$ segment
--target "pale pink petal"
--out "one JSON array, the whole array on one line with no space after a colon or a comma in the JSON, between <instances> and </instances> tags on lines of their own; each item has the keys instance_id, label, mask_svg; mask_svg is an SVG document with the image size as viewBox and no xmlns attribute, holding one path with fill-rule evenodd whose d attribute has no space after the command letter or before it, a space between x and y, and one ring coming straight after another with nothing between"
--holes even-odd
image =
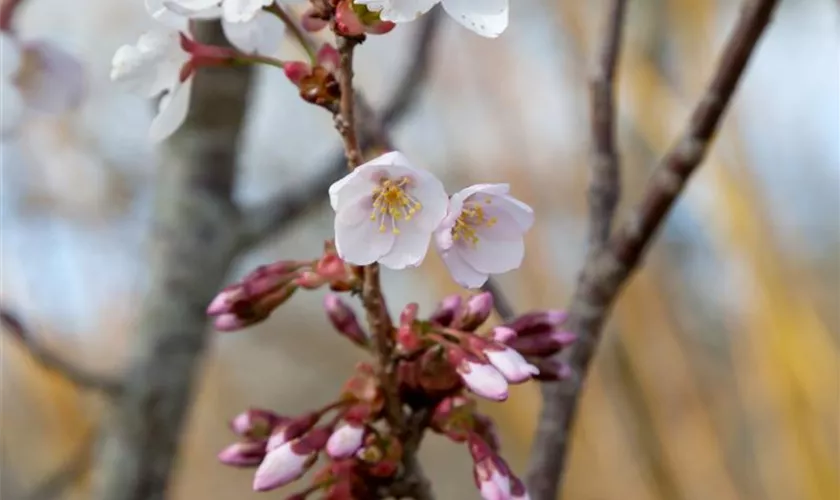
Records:
<instances>
[{"instance_id":1,"label":"pale pink petal","mask_svg":"<svg viewBox=\"0 0 840 500\"><path fill-rule=\"evenodd\" d=\"M331 185L329 189L330 202L333 209L338 213L348 204L356 204L360 198L366 197L370 198L377 183L362 174L362 172L356 169Z\"/></svg>"},{"instance_id":2,"label":"pale pink petal","mask_svg":"<svg viewBox=\"0 0 840 500\"><path fill-rule=\"evenodd\" d=\"M189 57L180 49L177 32L157 30L145 33L140 36L136 45L126 45L119 47L112 58L111 80L119 83L132 92L142 96L151 98L170 88L178 77L181 66Z\"/></svg>"},{"instance_id":3,"label":"pale pink petal","mask_svg":"<svg viewBox=\"0 0 840 500\"><path fill-rule=\"evenodd\" d=\"M309 455L299 455L294 452L292 447L292 443L288 443L280 447L271 451L267 454L254 475L253 489L257 491L266 491L280 487L297 479L304 473L310 457Z\"/></svg>"},{"instance_id":4,"label":"pale pink petal","mask_svg":"<svg viewBox=\"0 0 840 500\"><path fill-rule=\"evenodd\" d=\"M456 245L462 256L476 271L492 274L503 273L519 268L524 257L524 242L521 238L515 241L503 240L481 240L475 246L464 244Z\"/></svg>"},{"instance_id":5,"label":"pale pink petal","mask_svg":"<svg viewBox=\"0 0 840 500\"><path fill-rule=\"evenodd\" d=\"M449 207L449 198L442 183L435 176L428 172L424 171L417 171L415 175L416 183L409 190L410 194L416 198L423 206L414 216L414 221L420 229L430 233L438 228L446 215Z\"/></svg>"},{"instance_id":6,"label":"pale pink petal","mask_svg":"<svg viewBox=\"0 0 840 500\"><path fill-rule=\"evenodd\" d=\"M539 369L535 366L527 362L523 356L513 349L509 348L502 350L498 350L486 349L484 353L493 366L511 383L521 383L528 380L534 375L539 374Z\"/></svg>"},{"instance_id":7,"label":"pale pink petal","mask_svg":"<svg viewBox=\"0 0 840 500\"><path fill-rule=\"evenodd\" d=\"M272 4L275 0L223 0L222 5L223 19L232 23L251 21L257 13L264 7Z\"/></svg>"},{"instance_id":8,"label":"pale pink petal","mask_svg":"<svg viewBox=\"0 0 840 500\"><path fill-rule=\"evenodd\" d=\"M189 108L192 80L191 78L182 84L176 86L168 93L161 98L158 107L158 114L153 120L150 127L149 135L151 142L159 142L167 138L173 133L182 125L186 118Z\"/></svg>"},{"instance_id":9,"label":"pale pink petal","mask_svg":"<svg viewBox=\"0 0 840 500\"><path fill-rule=\"evenodd\" d=\"M267 11L259 10L249 22L231 22L226 19L222 21L222 27L226 37L236 48L245 53L250 54L273 55L279 48L285 33L285 26L279 18Z\"/></svg>"},{"instance_id":10,"label":"pale pink petal","mask_svg":"<svg viewBox=\"0 0 840 500\"><path fill-rule=\"evenodd\" d=\"M367 5L370 10L380 11L381 19L398 23L413 21L428 11L441 0L355 0L355 3L361 5Z\"/></svg>"},{"instance_id":11,"label":"pale pink petal","mask_svg":"<svg viewBox=\"0 0 840 500\"><path fill-rule=\"evenodd\" d=\"M145 0L145 6L147 11L153 19L165 26L173 30L180 31L186 31L188 28L188 15L195 12L181 8L177 3L164 0Z\"/></svg>"},{"instance_id":12,"label":"pale pink petal","mask_svg":"<svg viewBox=\"0 0 840 500\"><path fill-rule=\"evenodd\" d=\"M417 267L422 263L428 250L431 234L428 232L417 229L411 222L402 222L399 226L401 233L395 237L395 243L388 254L379 259L380 264L390 269L399 270L409 267Z\"/></svg>"},{"instance_id":13,"label":"pale pink petal","mask_svg":"<svg viewBox=\"0 0 840 500\"><path fill-rule=\"evenodd\" d=\"M149 10L149 4L156 5L161 4L167 9L175 13L180 16L192 18L197 15L203 15L211 12L215 13L217 17L221 16L221 10L220 5L223 0L152 0L146 5Z\"/></svg>"},{"instance_id":14,"label":"pale pink petal","mask_svg":"<svg viewBox=\"0 0 840 500\"><path fill-rule=\"evenodd\" d=\"M533 224L534 220L534 213L531 207L517 199L511 196L498 196L493 199L493 203L497 208L506 212L516 221L522 232L529 230Z\"/></svg>"},{"instance_id":15,"label":"pale pink petal","mask_svg":"<svg viewBox=\"0 0 840 500\"><path fill-rule=\"evenodd\" d=\"M5 32L0 32L0 78L6 79L10 79L17 73L21 66L22 58L22 50L17 40Z\"/></svg>"},{"instance_id":16,"label":"pale pink petal","mask_svg":"<svg viewBox=\"0 0 840 500\"><path fill-rule=\"evenodd\" d=\"M3 77L0 81L0 137L5 137L11 135L16 129L20 123L24 114L24 106L23 99L18 89L8 80Z\"/></svg>"},{"instance_id":17,"label":"pale pink petal","mask_svg":"<svg viewBox=\"0 0 840 500\"><path fill-rule=\"evenodd\" d=\"M30 108L47 113L59 113L77 107L81 102L84 96L86 88L85 72L78 59L52 44L45 42L40 41L26 44L24 57L28 59L27 70L22 73L18 85L27 104Z\"/></svg>"},{"instance_id":18,"label":"pale pink petal","mask_svg":"<svg viewBox=\"0 0 840 500\"><path fill-rule=\"evenodd\" d=\"M365 430L363 426L359 426L348 424L344 424L333 432L327 442L326 449L328 455L333 458L339 459L346 458L352 455L362 446Z\"/></svg>"},{"instance_id":19,"label":"pale pink petal","mask_svg":"<svg viewBox=\"0 0 840 500\"><path fill-rule=\"evenodd\" d=\"M488 280L488 273L483 273L478 271L474 268L462 257L458 248L453 248L448 251L441 252L440 254L450 273L453 279L460 285L467 288L479 288Z\"/></svg>"},{"instance_id":20,"label":"pale pink petal","mask_svg":"<svg viewBox=\"0 0 840 500\"><path fill-rule=\"evenodd\" d=\"M508 395L508 383L502 374L491 365L464 360L457 368L457 372L467 387L476 394L485 398L496 401L503 401L507 399Z\"/></svg>"},{"instance_id":21,"label":"pale pink petal","mask_svg":"<svg viewBox=\"0 0 840 500\"><path fill-rule=\"evenodd\" d=\"M442 0L443 7L447 13L462 25L482 36L493 38L498 36L507 28L509 15L508 0Z\"/></svg>"},{"instance_id":22,"label":"pale pink petal","mask_svg":"<svg viewBox=\"0 0 840 500\"><path fill-rule=\"evenodd\" d=\"M486 500L510 500L510 483L509 478L494 470L492 474L487 480L481 481L479 488L483 499Z\"/></svg>"},{"instance_id":23,"label":"pale pink petal","mask_svg":"<svg viewBox=\"0 0 840 500\"><path fill-rule=\"evenodd\" d=\"M379 232L379 224L373 221L366 220L355 226L349 226L341 223L337 218L335 224L335 242L337 251L340 257L349 263L357 265L368 265L375 262L390 251L395 241L395 235L389 230Z\"/></svg>"}]
</instances>

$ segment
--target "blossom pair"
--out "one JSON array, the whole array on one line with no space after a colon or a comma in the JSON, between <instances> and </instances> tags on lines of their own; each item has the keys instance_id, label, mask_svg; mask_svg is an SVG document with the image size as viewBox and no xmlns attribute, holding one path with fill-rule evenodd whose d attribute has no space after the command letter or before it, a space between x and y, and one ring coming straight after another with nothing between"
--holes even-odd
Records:
<instances>
[{"instance_id":1,"label":"blossom pair","mask_svg":"<svg viewBox=\"0 0 840 500\"><path fill-rule=\"evenodd\" d=\"M533 212L530 207L509 195L509 187L505 184L480 184L463 189L449 198L441 182L429 172L412 166L404 155L398 152L390 152L366 163L332 185L329 191L332 206L335 211L335 242L339 255L346 261L356 265L366 265L376 262L393 270L419 266L424 259L433 235L436 247L455 280L464 287L479 288L491 274L506 272L520 267L524 254L523 234L533 225Z\"/></svg>"}]
</instances>

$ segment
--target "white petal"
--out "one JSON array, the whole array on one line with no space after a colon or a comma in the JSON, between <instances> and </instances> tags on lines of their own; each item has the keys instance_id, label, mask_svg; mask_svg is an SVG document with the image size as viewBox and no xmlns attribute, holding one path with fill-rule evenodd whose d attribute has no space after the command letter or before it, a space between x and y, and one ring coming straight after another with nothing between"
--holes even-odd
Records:
<instances>
[{"instance_id":1,"label":"white petal","mask_svg":"<svg viewBox=\"0 0 840 500\"><path fill-rule=\"evenodd\" d=\"M0 81L0 137L5 137L12 134L20 123L24 113L24 108L23 99L18 89L8 80L3 77Z\"/></svg>"},{"instance_id":2,"label":"white petal","mask_svg":"<svg viewBox=\"0 0 840 500\"><path fill-rule=\"evenodd\" d=\"M343 225L337 218L335 224L335 241L337 252L342 259L352 264L359 265L367 265L375 262L390 251L394 244L394 234L388 230L379 232L379 224L373 221L366 220L355 226Z\"/></svg>"},{"instance_id":3,"label":"white petal","mask_svg":"<svg viewBox=\"0 0 840 500\"><path fill-rule=\"evenodd\" d=\"M189 11L180 11L177 9L169 8L175 6L173 2L162 0L145 0L145 7L150 16L158 22L167 27L173 30L182 31L187 31L188 27L188 19L185 14Z\"/></svg>"},{"instance_id":4,"label":"white petal","mask_svg":"<svg viewBox=\"0 0 840 500\"><path fill-rule=\"evenodd\" d=\"M356 169L341 179L332 184L329 189L330 200L332 208L339 214L347 207L356 205L361 199L366 198L372 200L373 189L376 187L376 183L360 174Z\"/></svg>"},{"instance_id":5,"label":"white petal","mask_svg":"<svg viewBox=\"0 0 840 500\"><path fill-rule=\"evenodd\" d=\"M464 259L474 268L480 272L494 274L507 272L519 268L524 257L524 243L521 238L513 241L505 240L481 240L474 246L459 241L457 247Z\"/></svg>"},{"instance_id":6,"label":"white petal","mask_svg":"<svg viewBox=\"0 0 840 500\"><path fill-rule=\"evenodd\" d=\"M112 60L111 80L118 82L132 92L147 97L153 97L168 89L177 78L182 64L188 60L188 55L181 50L178 33L170 30L149 31L140 36L136 45L124 45L117 50Z\"/></svg>"},{"instance_id":7,"label":"white petal","mask_svg":"<svg viewBox=\"0 0 840 500\"><path fill-rule=\"evenodd\" d=\"M494 38L498 36L507 28L509 12L507 0L442 0L442 4L447 13L462 25L482 36Z\"/></svg>"},{"instance_id":8,"label":"white petal","mask_svg":"<svg viewBox=\"0 0 840 500\"><path fill-rule=\"evenodd\" d=\"M441 1L439 0L355 0L355 4L366 5L371 10L380 12L381 19L398 23L413 21L428 11L435 5Z\"/></svg>"},{"instance_id":9,"label":"white petal","mask_svg":"<svg viewBox=\"0 0 840 500\"><path fill-rule=\"evenodd\" d=\"M222 5L223 19L232 23L243 22L247 22L252 20L258 11L264 7L272 4L275 0L223 0Z\"/></svg>"},{"instance_id":10,"label":"white petal","mask_svg":"<svg viewBox=\"0 0 840 500\"><path fill-rule=\"evenodd\" d=\"M493 198L493 204L499 209L503 210L510 214L524 233L532 227L534 220L534 214L533 210L530 206L511 196L498 196Z\"/></svg>"},{"instance_id":11,"label":"white petal","mask_svg":"<svg viewBox=\"0 0 840 500\"><path fill-rule=\"evenodd\" d=\"M446 216L449 209L449 198L442 183L433 175L427 171L418 170L415 174L416 184L409 189L409 193L419 200L422 205L421 209L415 214L413 218L419 228L431 232L438 228L438 227Z\"/></svg>"},{"instance_id":12,"label":"white petal","mask_svg":"<svg viewBox=\"0 0 840 500\"><path fill-rule=\"evenodd\" d=\"M288 443L268 453L257 470L254 477L253 488L258 491L265 491L279 487L292 481L302 475L306 466L309 456L296 454L292 449L292 443Z\"/></svg>"},{"instance_id":13,"label":"white petal","mask_svg":"<svg viewBox=\"0 0 840 500\"><path fill-rule=\"evenodd\" d=\"M177 85L160 99L157 116L154 118L150 127L149 135L152 142L159 142L167 138L181 126L186 118L189 108L192 80L191 78L182 84Z\"/></svg>"},{"instance_id":14,"label":"white petal","mask_svg":"<svg viewBox=\"0 0 840 500\"><path fill-rule=\"evenodd\" d=\"M250 54L273 55L279 48L285 32L285 26L279 18L268 12L259 10L249 22L231 22L225 19L222 24L225 35L232 45L244 53Z\"/></svg>"},{"instance_id":15,"label":"white petal","mask_svg":"<svg viewBox=\"0 0 840 500\"><path fill-rule=\"evenodd\" d=\"M348 424L342 425L331 434L326 444L326 451L330 457L339 459L349 457L359 449L363 443L365 431L365 427Z\"/></svg>"},{"instance_id":16,"label":"white petal","mask_svg":"<svg viewBox=\"0 0 840 500\"><path fill-rule=\"evenodd\" d=\"M462 257L458 248L453 248L449 251L443 252L440 254L452 277L458 284L466 288L479 288L488 280L488 274L479 272L474 268Z\"/></svg>"},{"instance_id":17,"label":"white petal","mask_svg":"<svg viewBox=\"0 0 840 500\"><path fill-rule=\"evenodd\" d=\"M468 361L464 361L458 368L458 373L469 389L478 395L496 401L503 401L507 399L508 395L508 384L505 378L492 366L488 364L476 363Z\"/></svg>"},{"instance_id":18,"label":"white petal","mask_svg":"<svg viewBox=\"0 0 840 500\"><path fill-rule=\"evenodd\" d=\"M534 375L539 374L539 369L535 366L527 362L521 354L512 348L506 348L503 350L489 350L483 351L491 363L510 383L520 383L528 380Z\"/></svg>"},{"instance_id":19,"label":"white petal","mask_svg":"<svg viewBox=\"0 0 840 500\"><path fill-rule=\"evenodd\" d=\"M83 98L86 88L85 72L80 62L74 57L52 44L40 41L27 44L24 57L28 60L26 67L32 69L24 71L20 76L19 87L28 106L36 110L48 113L58 113L77 107Z\"/></svg>"},{"instance_id":20,"label":"white petal","mask_svg":"<svg viewBox=\"0 0 840 500\"><path fill-rule=\"evenodd\" d=\"M0 78L7 79L16 74L20 68L22 60L22 50L17 40L5 32L0 32Z\"/></svg>"},{"instance_id":21,"label":"white petal","mask_svg":"<svg viewBox=\"0 0 840 500\"><path fill-rule=\"evenodd\" d=\"M417 228L415 224L402 222L398 226L401 232L395 236L394 244L389 253L382 257L378 260L380 264L390 269L399 270L409 267L416 267L420 265L424 259L427 252L431 237L431 233L425 231Z\"/></svg>"}]
</instances>

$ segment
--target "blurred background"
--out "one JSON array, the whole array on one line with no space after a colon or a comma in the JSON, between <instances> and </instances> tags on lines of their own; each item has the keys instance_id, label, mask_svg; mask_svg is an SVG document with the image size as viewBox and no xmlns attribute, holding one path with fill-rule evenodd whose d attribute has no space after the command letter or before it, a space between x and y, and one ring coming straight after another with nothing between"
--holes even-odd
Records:
<instances>
[{"instance_id":1,"label":"blurred background","mask_svg":"<svg viewBox=\"0 0 840 500\"><path fill-rule=\"evenodd\" d=\"M785 0L759 47L708 160L676 207L646 262L618 302L589 380L575 431L566 500L840 499L840 294L840 83L837 3L829 0ZM133 42L150 24L140 0L29 0L17 21L22 38L49 37L84 61L90 78L89 98L78 111L58 117L30 117L17 138L2 142L2 301L16 310L47 345L79 363L105 373L116 373L128 359L139 300L147 288L151 212L156 178L167 162L145 138L152 111L147 101L124 93L107 78L116 47ZM484 40L446 19L435 45L430 78L414 111L394 130L396 143L411 159L437 173L451 192L474 182L510 182L514 194L536 208L537 224L528 236L525 265L500 279L519 311L564 305L583 257L588 147L587 69L603 19L603 1L513 0L510 28L499 40ZM228 419L252 404L292 415L331 400L361 354L331 330L320 308L321 292L299 294L266 323L239 334L212 335L188 419L172 497L176 499L259 498L250 491L251 472L219 466L214 455L235 437L226 429ZM624 212L635 202L655 161L676 137L706 81L740 4L731 0L637 0L631 3L620 74L619 142L623 156ZM15 500L44 489L62 473L75 477L59 498L89 498L93 444L107 404L43 369L5 334L1 341L0 497ZM328 114L304 103L278 70L260 70L244 135L237 198L247 205L267 198L284 187L302 185L338 144ZM375 105L389 96L397 69L405 66L417 23L368 41L359 51L358 84ZM237 263L230 282L262 262L315 255L332 232L331 213L326 204ZM502 428L504 450L516 471L523 473L540 403L537 385L518 386L508 403L483 405ZM432 253L420 269L383 275L392 310L414 300L428 313L441 295L459 290ZM467 450L431 437L421 453L440 499L476 498ZM299 57L291 42L282 49L281 57Z\"/></svg>"}]
</instances>

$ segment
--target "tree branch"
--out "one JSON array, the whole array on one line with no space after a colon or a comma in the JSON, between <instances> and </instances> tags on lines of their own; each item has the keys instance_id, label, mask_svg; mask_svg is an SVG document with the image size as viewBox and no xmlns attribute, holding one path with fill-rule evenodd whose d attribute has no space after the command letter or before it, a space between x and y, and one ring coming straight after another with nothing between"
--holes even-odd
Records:
<instances>
[{"instance_id":1,"label":"tree branch","mask_svg":"<svg viewBox=\"0 0 840 500\"><path fill-rule=\"evenodd\" d=\"M769 23L778 0L748 0L744 5L736 25L727 41L711 81L691 116L686 131L660 162L648 184L641 203L609 240L603 250L588 258L581 273L569 310L568 328L578 334L579 340L564 356L579 375L578 380L584 380L605 320L618 294L640 261L660 226L688 179L704 158L708 147L760 37ZM581 392L580 382L569 387L561 383L543 384L543 406L531 456L531 466L528 478L529 492L534 500L555 500L565 466L571 428Z\"/></svg>"},{"instance_id":2,"label":"tree branch","mask_svg":"<svg viewBox=\"0 0 840 500\"><path fill-rule=\"evenodd\" d=\"M58 470L51 474L23 498L26 500L53 500L62 498L64 493L80 480L90 469L92 450L92 440L86 438L80 447L67 462L62 465Z\"/></svg>"},{"instance_id":3,"label":"tree branch","mask_svg":"<svg viewBox=\"0 0 840 500\"><path fill-rule=\"evenodd\" d=\"M0 306L0 321L5 328L20 341L34 359L44 368L59 374L78 387L102 392L111 397L117 396L121 389L119 381L100 374L93 373L67 360L40 343L37 339L23 324L13 312Z\"/></svg>"},{"instance_id":4,"label":"tree branch","mask_svg":"<svg viewBox=\"0 0 840 500\"><path fill-rule=\"evenodd\" d=\"M317 174L304 187L284 189L265 202L245 211L243 218L244 227L241 244L244 249L252 248L272 236L283 231L292 223L311 209L323 202L330 185L346 174L347 164L343 149L331 155L333 159L328 164L316 170ZM418 99L422 88L429 76L434 42L439 31L441 14L436 8L420 21L420 28L412 50L413 58L395 90L376 117L367 107L364 100L357 97L360 140L363 149L371 143L381 142L383 132L405 118Z\"/></svg>"},{"instance_id":5,"label":"tree branch","mask_svg":"<svg viewBox=\"0 0 840 500\"><path fill-rule=\"evenodd\" d=\"M167 487L174 465L188 407L192 401L193 385L207 342L207 305L221 287L238 249L238 213L231 200L236 168L237 147L253 73L248 66L233 68L202 68L195 74L189 115L186 122L168 144L169 161L159 172L149 289L140 309L137 329L131 351L133 355L124 380L125 388L107 427L98 469L102 478L97 497L106 500L161 500L167 497ZM219 45L227 43L218 23L196 23L195 36L203 42Z\"/></svg>"}]
</instances>

